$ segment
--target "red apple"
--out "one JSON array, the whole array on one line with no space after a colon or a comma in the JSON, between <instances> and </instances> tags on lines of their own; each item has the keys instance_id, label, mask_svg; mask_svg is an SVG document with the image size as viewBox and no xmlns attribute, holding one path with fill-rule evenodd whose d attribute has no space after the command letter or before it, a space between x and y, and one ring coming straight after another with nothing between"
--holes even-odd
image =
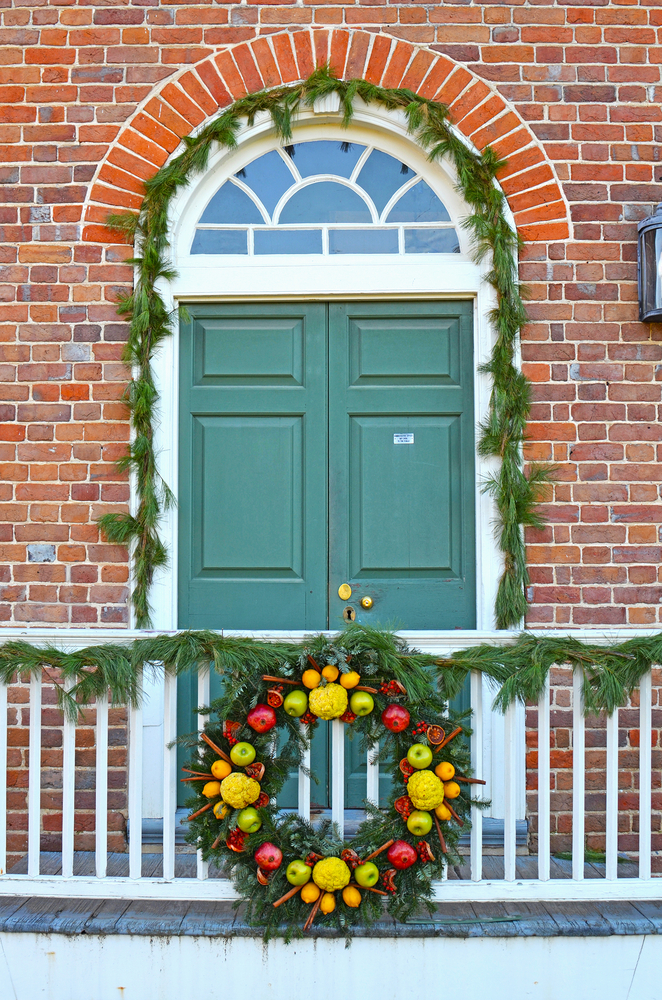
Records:
<instances>
[{"instance_id":1,"label":"red apple","mask_svg":"<svg viewBox=\"0 0 662 1000\"><path fill-rule=\"evenodd\" d=\"M389 862L395 869L402 870L409 868L417 859L417 853L414 847L402 840L399 840L394 842L388 851L387 856Z\"/></svg>"},{"instance_id":2,"label":"red apple","mask_svg":"<svg viewBox=\"0 0 662 1000\"><path fill-rule=\"evenodd\" d=\"M266 871L274 871L281 865L283 858L282 852L275 844L268 842L264 842L255 852L254 857L259 867Z\"/></svg>"},{"instance_id":3,"label":"red apple","mask_svg":"<svg viewBox=\"0 0 662 1000\"><path fill-rule=\"evenodd\" d=\"M391 704L381 713L381 721L386 728L395 733L399 733L405 730L409 724L410 720L410 714L407 709L398 704Z\"/></svg>"},{"instance_id":4,"label":"red apple","mask_svg":"<svg viewBox=\"0 0 662 1000\"><path fill-rule=\"evenodd\" d=\"M247 723L253 730L259 733L264 733L275 727L277 723L277 719L275 711L268 705L262 704L258 704L247 714Z\"/></svg>"}]
</instances>

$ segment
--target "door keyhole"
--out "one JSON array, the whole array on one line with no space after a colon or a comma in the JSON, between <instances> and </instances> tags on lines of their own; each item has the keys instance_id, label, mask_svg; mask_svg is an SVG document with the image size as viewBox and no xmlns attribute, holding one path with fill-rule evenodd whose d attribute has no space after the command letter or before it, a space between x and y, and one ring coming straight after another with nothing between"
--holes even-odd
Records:
<instances>
[{"instance_id":1,"label":"door keyhole","mask_svg":"<svg viewBox=\"0 0 662 1000\"><path fill-rule=\"evenodd\" d=\"M354 609L350 605L344 609L342 618L347 622L351 622L355 621L356 617L356 613Z\"/></svg>"}]
</instances>

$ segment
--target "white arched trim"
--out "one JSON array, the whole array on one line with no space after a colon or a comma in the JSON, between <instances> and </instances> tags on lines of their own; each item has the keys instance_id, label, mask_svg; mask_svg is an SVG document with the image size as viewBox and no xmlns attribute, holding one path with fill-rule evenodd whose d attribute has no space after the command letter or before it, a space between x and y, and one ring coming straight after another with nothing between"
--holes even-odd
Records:
<instances>
[{"instance_id":1,"label":"white arched trim","mask_svg":"<svg viewBox=\"0 0 662 1000\"><path fill-rule=\"evenodd\" d=\"M487 413L490 388L488 379L477 370L488 359L494 339L488 316L494 305L494 295L484 277L486 268L471 261L469 235L460 225L468 210L456 188L455 178L449 163L430 163L423 149L408 135L404 116L357 103L351 129L342 129L335 107L301 113L296 122L294 139L334 138L373 145L407 162L442 199L458 229L460 254L438 254L310 256L191 256L189 250L196 224L207 203L222 182L258 156L274 147L274 130L269 116L262 116L242 131L235 150L220 149L211 154L208 169L175 198L171 211L171 241L173 263L178 273L174 280L158 287L170 309L182 302L226 300L323 300L361 298L384 299L470 299L474 302L475 430ZM494 628L493 607L503 562L494 537L494 506L481 491L481 482L493 468L493 462L476 455L476 488L477 630ZM160 472L176 494L178 488L178 332L176 326L153 361L156 381L162 400L155 436ZM177 513L173 509L163 518L162 535L170 555L169 565L158 573L151 596L155 629L166 630L177 626Z\"/></svg>"}]
</instances>

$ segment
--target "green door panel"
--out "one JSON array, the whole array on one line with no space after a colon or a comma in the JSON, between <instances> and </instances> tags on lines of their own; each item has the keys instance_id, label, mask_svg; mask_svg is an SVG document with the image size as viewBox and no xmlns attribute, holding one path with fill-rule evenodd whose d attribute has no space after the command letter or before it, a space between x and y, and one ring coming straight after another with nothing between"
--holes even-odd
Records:
<instances>
[{"instance_id":1,"label":"green door panel","mask_svg":"<svg viewBox=\"0 0 662 1000\"><path fill-rule=\"evenodd\" d=\"M340 583L350 583L353 593L349 603L360 621L409 629L475 628L474 448L472 303L468 302L334 303L329 306L329 480L330 628L338 627L345 605L336 594ZM374 607L364 612L359 602L362 596L372 597Z\"/></svg>"},{"instance_id":2,"label":"green door panel","mask_svg":"<svg viewBox=\"0 0 662 1000\"><path fill-rule=\"evenodd\" d=\"M291 305L221 304L188 306L189 318L181 323L179 530L179 626L191 628L273 629L326 628L327 618L326 534L327 462L326 306L319 304Z\"/></svg>"}]
</instances>

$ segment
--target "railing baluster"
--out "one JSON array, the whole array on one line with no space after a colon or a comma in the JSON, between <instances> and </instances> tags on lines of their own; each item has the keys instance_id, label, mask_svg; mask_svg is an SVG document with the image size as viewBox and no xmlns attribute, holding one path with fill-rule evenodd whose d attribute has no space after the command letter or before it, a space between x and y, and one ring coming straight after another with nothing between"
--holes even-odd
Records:
<instances>
[{"instance_id":1,"label":"railing baluster","mask_svg":"<svg viewBox=\"0 0 662 1000\"><path fill-rule=\"evenodd\" d=\"M618 737L619 731L618 726L619 712L617 707L614 712L608 714L606 722L606 868L606 879L611 880L618 879Z\"/></svg>"},{"instance_id":2,"label":"railing baluster","mask_svg":"<svg viewBox=\"0 0 662 1000\"><path fill-rule=\"evenodd\" d=\"M177 680L174 674L167 672L165 676L164 705L164 762L163 781L163 878L169 881L175 877L175 841L177 774L176 746L167 746L177 737Z\"/></svg>"},{"instance_id":3,"label":"railing baluster","mask_svg":"<svg viewBox=\"0 0 662 1000\"><path fill-rule=\"evenodd\" d=\"M367 750L366 775L366 797L368 801L377 806L379 805L379 764L378 760L379 744L376 745L373 750Z\"/></svg>"},{"instance_id":4,"label":"railing baluster","mask_svg":"<svg viewBox=\"0 0 662 1000\"><path fill-rule=\"evenodd\" d=\"M73 876L74 848L75 804L75 752L76 722L65 709L63 723L62 783L62 874L66 879ZM65 682L65 690L69 691L73 686L73 680L69 678Z\"/></svg>"},{"instance_id":5,"label":"railing baluster","mask_svg":"<svg viewBox=\"0 0 662 1000\"><path fill-rule=\"evenodd\" d=\"M649 671L640 681L640 723L639 780L640 785L639 798L639 879L651 879L651 822L652 800L652 676Z\"/></svg>"},{"instance_id":6,"label":"railing baluster","mask_svg":"<svg viewBox=\"0 0 662 1000\"><path fill-rule=\"evenodd\" d=\"M95 869L97 878L105 878L107 867L107 821L108 799L108 692L96 700L96 758L95 762L96 774L95 817Z\"/></svg>"},{"instance_id":7,"label":"railing baluster","mask_svg":"<svg viewBox=\"0 0 662 1000\"><path fill-rule=\"evenodd\" d=\"M585 830L585 728L583 693L583 671L576 667L573 672L573 803L572 826L572 878L576 880L584 880Z\"/></svg>"},{"instance_id":8,"label":"railing baluster","mask_svg":"<svg viewBox=\"0 0 662 1000\"><path fill-rule=\"evenodd\" d=\"M473 731L471 739L471 765L475 777L480 779L483 775L483 718L482 675L481 671L472 671L470 682L471 689L472 725ZM471 813L472 826L470 836L470 862L471 880L479 882L482 878L482 812L477 806L472 806ZM480 790L483 786L477 785L469 788L473 791L473 798L482 798ZM447 874L444 867L444 874Z\"/></svg>"},{"instance_id":9,"label":"railing baluster","mask_svg":"<svg viewBox=\"0 0 662 1000\"><path fill-rule=\"evenodd\" d=\"M335 719L331 722L332 732L332 750L331 789L332 821L338 825L342 837L344 833L344 725L339 719Z\"/></svg>"},{"instance_id":10,"label":"railing baluster","mask_svg":"<svg viewBox=\"0 0 662 1000\"><path fill-rule=\"evenodd\" d=\"M30 679L30 758L28 766L28 875L39 875L39 855L41 824L41 673L33 673Z\"/></svg>"},{"instance_id":11,"label":"railing baluster","mask_svg":"<svg viewBox=\"0 0 662 1000\"><path fill-rule=\"evenodd\" d=\"M129 765L128 788L129 836L129 874L131 879L140 879L142 874L142 764L143 748L142 709L140 701L137 706L131 706L129 712ZM142 699L142 671L137 680L138 696Z\"/></svg>"},{"instance_id":12,"label":"railing baluster","mask_svg":"<svg viewBox=\"0 0 662 1000\"><path fill-rule=\"evenodd\" d=\"M538 702L538 878L542 881L550 880L550 685L548 676Z\"/></svg>"},{"instance_id":13,"label":"railing baluster","mask_svg":"<svg viewBox=\"0 0 662 1000\"><path fill-rule=\"evenodd\" d=\"M309 745L308 748L304 751L302 759L302 766L298 772L298 814L307 821L310 821L310 777L304 772L303 767L310 771L311 761L311 749ZM302 730L304 729L302 724Z\"/></svg>"},{"instance_id":14,"label":"railing baluster","mask_svg":"<svg viewBox=\"0 0 662 1000\"><path fill-rule=\"evenodd\" d=\"M7 823L7 735L8 723L7 706L7 686L0 680L0 876L6 873L6 845Z\"/></svg>"},{"instance_id":15,"label":"railing baluster","mask_svg":"<svg viewBox=\"0 0 662 1000\"><path fill-rule=\"evenodd\" d=\"M209 705L210 699L210 671L209 662L198 666L197 700L199 709ZM207 880L209 872L209 863L203 860L202 851L198 849L197 854L197 876L198 880ZM201 732L204 728L205 720L209 717L198 713L198 731Z\"/></svg>"},{"instance_id":16,"label":"railing baluster","mask_svg":"<svg viewBox=\"0 0 662 1000\"><path fill-rule=\"evenodd\" d=\"M517 749L516 704L512 703L506 710L504 722L505 763L504 784L505 813L504 822L504 880L509 881L514 881L516 877L516 818L517 796Z\"/></svg>"}]
</instances>

